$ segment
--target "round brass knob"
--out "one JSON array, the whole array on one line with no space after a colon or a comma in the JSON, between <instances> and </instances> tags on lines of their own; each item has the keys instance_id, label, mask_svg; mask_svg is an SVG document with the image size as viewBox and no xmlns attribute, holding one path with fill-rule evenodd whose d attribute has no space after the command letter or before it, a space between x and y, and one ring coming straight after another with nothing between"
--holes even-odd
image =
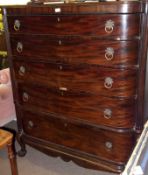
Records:
<instances>
[{"instance_id":1,"label":"round brass knob","mask_svg":"<svg viewBox=\"0 0 148 175\"><path fill-rule=\"evenodd\" d=\"M114 49L110 47L109 47L107 48L106 48L105 52L105 56L106 60L110 61L111 60L113 59L114 55Z\"/></svg>"},{"instance_id":2,"label":"round brass knob","mask_svg":"<svg viewBox=\"0 0 148 175\"><path fill-rule=\"evenodd\" d=\"M28 122L28 126L29 128L33 128L34 126L34 125L33 121L29 120Z\"/></svg>"},{"instance_id":3,"label":"round brass knob","mask_svg":"<svg viewBox=\"0 0 148 175\"><path fill-rule=\"evenodd\" d=\"M15 20L14 23L14 29L15 31L19 31L20 29L20 27L21 25L19 20Z\"/></svg>"},{"instance_id":4,"label":"round brass knob","mask_svg":"<svg viewBox=\"0 0 148 175\"><path fill-rule=\"evenodd\" d=\"M25 67L24 66L20 66L19 70L19 74L20 76L24 76L24 75L26 71Z\"/></svg>"},{"instance_id":5,"label":"round brass knob","mask_svg":"<svg viewBox=\"0 0 148 175\"><path fill-rule=\"evenodd\" d=\"M110 77L106 77L104 83L104 87L108 89L112 88L113 82L114 82L112 78Z\"/></svg>"},{"instance_id":6,"label":"round brass knob","mask_svg":"<svg viewBox=\"0 0 148 175\"><path fill-rule=\"evenodd\" d=\"M23 101L26 102L29 100L29 96L25 91L23 94Z\"/></svg>"},{"instance_id":7,"label":"round brass knob","mask_svg":"<svg viewBox=\"0 0 148 175\"><path fill-rule=\"evenodd\" d=\"M17 48L16 49L18 53L21 53L23 50L23 44L20 42L17 43Z\"/></svg>"},{"instance_id":8,"label":"round brass knob","mask_svg":"<svg viewBox=\"0 0 148 175\"><path fill-rule=\"evenodd\" d=\"M105 143L105 147L109 150L110 150L114 147L113 146L112 142L108 141L106 142Z\"/></svg>"},{"instance_id":9,"label":"round brass knob","mask_svg":"<svg viewBox=\"0 0 148 175\"><path fill-rule=\"evenodd\" d=\"M112 33L114 28L114 24L115 26L114 21L110 20L107 20L105 24L105 29L106 33Z\"/></svg>"},{"instance_id":10,"label":"round brass knob","mask_svg":"<svg viewBox=\"0 0 148 175\"><path fill-rule=\"evenodd\" d=\"M107 107L104 111L104 118L109 119L112 117L112 110L108 108Z\"/></svg>"}]
</instances>

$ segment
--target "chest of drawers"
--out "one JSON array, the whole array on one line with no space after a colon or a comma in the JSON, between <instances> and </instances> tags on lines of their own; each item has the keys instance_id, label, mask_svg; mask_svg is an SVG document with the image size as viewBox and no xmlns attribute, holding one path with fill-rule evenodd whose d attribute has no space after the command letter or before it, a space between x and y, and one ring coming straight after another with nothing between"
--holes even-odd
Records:
<instances>
[{"instance_id":1,"label":"chest of drawers","mask_svg":"<svg viewBox=\"0 0 148 175\"><path fill-rule=\"evenodd\" d=\"M53 156L59 156L67 161L72 160L82 166L90 168L115 172L121 172L126 164L136 142L137 134L142 131L144 120L144 102L145 70L147 46L147 2L142 2L111 2L89 3L80 3L56 5L32 5L7 7L3 8L5 20L5 28L7 35L7 45L9 52L9 56L15 103L17 113L18 131L19 140L21 145L20 155L26 154L25 144L28 144L44 152Z\"/></svg>"}]
</instances>

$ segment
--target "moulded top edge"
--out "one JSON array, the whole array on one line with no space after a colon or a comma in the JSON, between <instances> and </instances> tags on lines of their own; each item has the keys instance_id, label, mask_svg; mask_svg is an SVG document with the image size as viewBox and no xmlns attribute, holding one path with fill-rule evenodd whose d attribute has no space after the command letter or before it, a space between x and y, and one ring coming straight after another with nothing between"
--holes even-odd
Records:
<instances>
[{"instance_id":1,"label":"moulded top edge","mask_svg":"<svg viewBox=\"0 0 148 175\"><path fill-rule=\"evenodd\" d=\"M140 13L144 11L143 8L143 3L139 1L119 1L117 2L107 2L89 3L70 3L43 5L31 5L11 6L5 6L8 15L16 15L16 14L21 15L25 15L32 14L30 15L39 14L56 14L76 13L80 14L87 13ZM54 9L59 8L58 12Z\"/></svg>"}]
</instances>

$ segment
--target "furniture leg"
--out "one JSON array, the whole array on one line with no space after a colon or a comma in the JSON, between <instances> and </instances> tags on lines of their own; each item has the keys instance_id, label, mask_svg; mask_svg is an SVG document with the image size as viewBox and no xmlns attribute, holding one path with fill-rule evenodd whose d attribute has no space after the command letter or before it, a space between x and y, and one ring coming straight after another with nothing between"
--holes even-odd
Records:
<instances>
[{"instance_id":1,"label":"furniture leg","mask_svg":"<svg viewBox=\"0 0 148 175\"><path fill-rule=\"evenodd\" d=\"M17 135L17 140L21 147L21 149L17 152L18 156L23 157L26 155L26 147L21 137L22 133L21 135L21 132L18 132Z\"/></svg>"},{"instance_id":2,"label":"furniture leg","mask_svg":"<svg viewBox=\"0 0 148 175\"><path fill-rule=\"evenodd\" d=\"M16 157L14 153L12 142L11 140L10 144L9 142L7 146L8 150L8 155L10 162L12 175L18 175L18 171L16 161Z\"/></svg>"}]
</instances>

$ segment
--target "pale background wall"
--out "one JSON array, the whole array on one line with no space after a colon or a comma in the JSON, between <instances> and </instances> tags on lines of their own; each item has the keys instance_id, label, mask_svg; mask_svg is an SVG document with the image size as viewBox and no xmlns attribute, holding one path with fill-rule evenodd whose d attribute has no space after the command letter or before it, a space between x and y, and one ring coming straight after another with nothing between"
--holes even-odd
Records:
<instances>
[{"instance_id":1,"label":"pale background wall","mask_svg":"<svg viewBox=\"0 0 148 175\"><path fill-rule=\"evenodd\" d=\"M25 3L29 2L29 0L0 0L0 5L15 5L13 4L17 5L18 3L18 5L27 4Z\"/></svg>"}]
</instances>

